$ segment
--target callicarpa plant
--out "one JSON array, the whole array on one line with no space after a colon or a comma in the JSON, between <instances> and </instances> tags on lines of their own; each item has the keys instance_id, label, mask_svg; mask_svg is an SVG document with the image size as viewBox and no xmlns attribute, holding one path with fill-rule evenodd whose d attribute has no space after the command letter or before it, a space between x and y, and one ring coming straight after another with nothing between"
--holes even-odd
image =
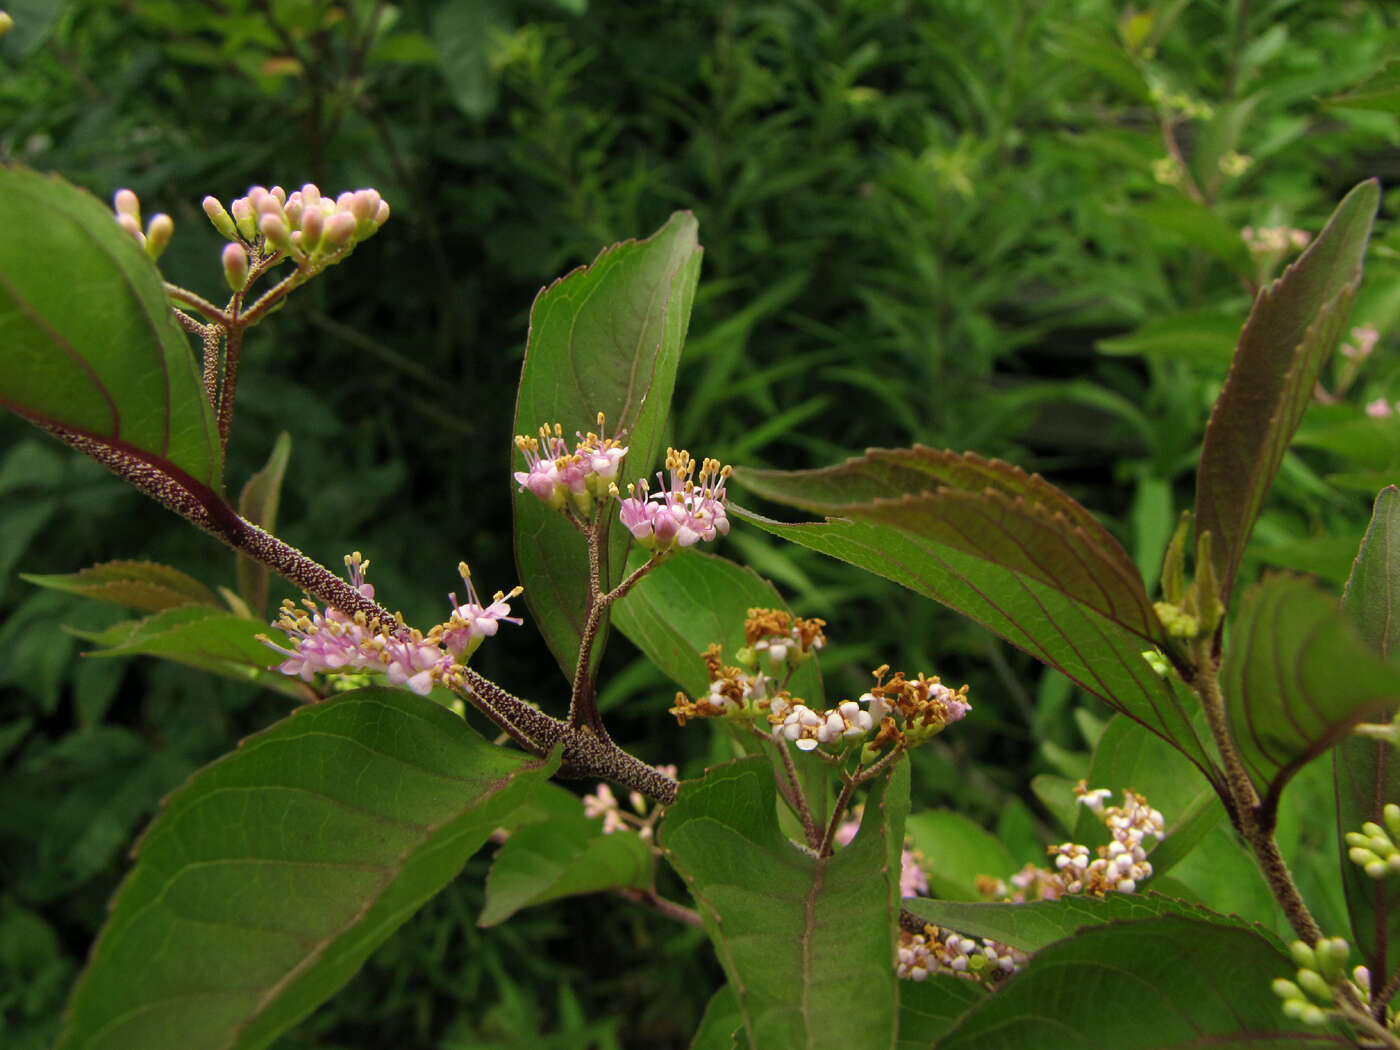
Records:
<instances>
[{"instance_id":1,"label":"callicarpa plant","mask_svg":"<svg viewBox=\"0 0 1400 1050\"><path fill-rule=\"evenodd\" d=\"M174 791L146 833L68 1006L61 1049L265 1047L345 983L371 951L495 839L482 925L559 896L609 892L707 932L723 971L693 1047L1400 1046L1391 1000L1400 984L1400 767L1389 753L1400 733L1400 489L1381 491L1341 604L1303 577L1274 575L1234 600L1246 543L1326 359L1346 327L1380 190L1372 181L1355 187L1293 265L1256 296L1200 451L1195 510L1182 515L1154 602L1128 555L1093 514L1046 480L998 461L922 447L876 451L815 471L738 470L662 443L701 262L695 219L679 212L648 240L621 242L539 293L532 310L512 444L500 440L502 494L512 491L519 587L480 590L465 562L438 624L411 625L381 602L361 551L333 572L273 534L286 441L233 500L224 473L244 332L390 220L378 193L254 188L228 205L206 198L231 296L221 305L164 280L155 263L174 226L122 190L112 210L57 178L0 168L0 398L8 408L82 452L240 554L237 587L216 594L172 566L123 561L31 581L122 604L146 615L91 638L104 652L152 654L263 682L297 707ZM971 834L945 849L928 814L910 814L910 752L977 715L978 697L921 669L874 668L861 696L826 696L818 669L829 624L790 611L769 582L703 548L735 528L760 529L882 576L964 613L1080 685L1119 713L1099 739L1088 777L1053 806L1072 834L1019 872ZM614 627L674 679L677 732L718 732L734 756L683 782L616 746L598 706L600 656ZM1330 751L1335 812L1311 814L1335 826L1347 929L1322 929L1290 870L1280 830L1290 779ZM479 646L505 644L525 614L536 623L568 686L536 706L471 668ZM1200 857L1264 888L1291 939L1191 890L1190 867ZM269 626L260 616L270 570L306 592ZM732 500L738 489L819 520L775 521ZM677 872L688 899L657 892L661 864ZM500 728L492 741L470 727L468 708ZM586 780L584 798L551 782Z\"/></svg>"}]
</instances>

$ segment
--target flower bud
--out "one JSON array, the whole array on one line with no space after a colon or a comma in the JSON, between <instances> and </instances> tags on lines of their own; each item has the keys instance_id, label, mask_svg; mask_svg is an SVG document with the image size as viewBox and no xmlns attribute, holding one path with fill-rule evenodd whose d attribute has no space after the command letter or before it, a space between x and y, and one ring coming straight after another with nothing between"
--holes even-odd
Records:
<instances>
[{"instance_id":1,"label":"flower bud","mask_svg":"<svg viewBox=\"0 0 1400 1050\"><path fill-rule=\"evenodd\" d=\"M376 228L386 222L390 214L390 208L388 202L381 200L378 206L374 221Z\"/></svg>"},{"instance_id":2,"label":"flower bud","mask_svg":"<svg viewBox=\"0 0 1400 1050\"><path fill-rule=\"evenodd\" d=\"M231 207L233 217L237 232L244 240L252 241L258 235L253 206L249 199L245 197L233 201Z\"/></svg>"},{"instance_id":3,"label":"flower bud","mask_svg":"<svg viewBox=\"0 0 1400 1050\"><path fill-rule=\"evenodd\" d=\"M1290 943L1289 949L1293 959L1298 966L1304 969L1311 970L1317 969L1317 960L1313 948L1300 940L1296 940Z\"/></svg>"},{"instance_id":4,"label":"flower bud","mask_svg":"<svg viewBox=\"0 0 1400 1050\"><path fill-rule=\"evenodd\" d=\"M304 207L301 217L301 249L309 254L314 252L320 246L325 219L324 214L320 209L319 204L313 205L304 201Z\"/></svg>"},{"instance_id":5,"label":"flower bud","mask_svg":"<svg viewBox=\"0 0 1400 1050\"><path fill-rule=\"evenodd\" d=\"M146 250L152 259L157 259L168 246L172 236L174 227L173 221L169 215L164 213L158 213L149 220L146 232Z\"/></svg>"},{"instance_id":6,"label":"flower bud","mask_svg":"<svg viewBox=\"0 0 1400 1050\"><path fill-rule=\"evenodd\" d=\"M13 17L4 11L0 11L0 38L3 38L12 28L14 24Z\"/></svg>"},{"instance_id":7,"label":"flower bud","mask_svg":"<svg viewBox=\"0 0 1400 1050\"><path fill-rule=\"evenodd\" d=\"M1320 973L1311 969L1300 969L1297 973L1296 978L1297 984L1315 1000L1329 1003L1334 1000L1330 986Z\"/></svg>"},{"instance_id":8,"label":"flower bud","mask_svg":"<svg viewBox=\"0 0 1400 1050\"><path fill-rule=\"evenodd\" d=\"M138 196L129 189L122 188L115 192L114 199L114 210L119 215L130 215L139 225L140 215L140 208Z\"/></svg>"},{"instance_id":9,"label":"flower bud","mask_svg":"<svg viewBox=\"0 0 1400 1050\"><path fill-rule=\"evenodd\" d=\"M145 246L145 236L140 227L138 220L128 212L121 212L116 215L116 222L140 245Z\"/></svg>"},{"instance_id":10,"label":"flower bud","mask_svg":"<svg viewBox=\"0 0 1400 1050\"><path fill-rule=\"evenodd\" d=\"M279 185L275 185L270 189L270 194L277 200L279 204L285 205L287 198L287 194L284 188Z\"/></svg>"},{"instance_id":11,"label":"flower bud","mask_svg":"<svg viewBox=\"0 0 1400 1050\"><path fill-rule=\"evenodd\" d=\"M264 213L261 218L259 227L262 234L268 244L287 255L294 255L295 251L291 241L291 235L285 220L278 214Z\"/></svg>"},{"instance_id":12,"label":"flower bud","mask_svg":"<svg viewBox=\"0 0 1400 1050\"><path fill-rule=\"evenodd\" d=\"M203 199L202 207L217 232L226 238L232 240L237 239L239 235L233 220L221 202L213 196L207 196Z\"/></svg>"},{"instance_id":13,"label":"flower bud","mask_svg":"<svg viewBox=\"0 0 1400 1050\"><path fill-rule=\"evenodd\" d=\"M325 220L322 238L322 247L328 251L333 251L352 243L356 230L356 223L353 215L345 211L337 211Z\"/></svg>"},{"instance_id":14,"label":"flower bud","mask_svg":"<svg viewBox=\"0 0 1400 1050\"><path fill-rule=\"evenodd\" d=\"M240 243L230 243L225 246L222 255L222 264L225 277L231 289L235 292L242 291L247 283L249 272L249 260L245 248Z\"/></svg>"},{"instance_id":15,"label":"flower bud","mask_svg":"<svg viewBox=\"0 0 1400 1050\"><path fill-rule=\"evenodd\" d=\"M303 205L308 208L320 208L321 195L317 185L310 183L306 183L301 189L301 193Z\"/></svg>"},{"instance_id":16,"label":"flower bud","mask_svg":"<svg viewBox=\"0 0 1400 1050\"><path fill-rule=\"evenodd\" d=\"M1383 810L1383 820L1392 837L1396 838L1400 838L1400 805L1393 803L1388 803Z\"/></svg>"}]
</instances>

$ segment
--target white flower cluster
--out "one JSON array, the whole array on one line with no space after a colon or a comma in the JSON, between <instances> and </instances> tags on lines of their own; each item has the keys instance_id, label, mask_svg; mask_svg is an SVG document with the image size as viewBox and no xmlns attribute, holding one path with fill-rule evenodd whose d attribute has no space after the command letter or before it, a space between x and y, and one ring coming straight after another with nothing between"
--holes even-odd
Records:
<instances>
[{"instance_id":1,"label":"white flower cluster","mask_svg":"<svg viewBox=\"0 0 1400 1050\"><path fill-rule=\"evenodd\" d=\"M1029 959L1025 953L1000 942L984 938L980 942L955 932L930 925L925 927L923 933L911 933L901 930L896 960L897 976L906 979L922 982L930 973L943 972L985 980L1003 977L1017 971Z\"/></svg>"},{"instance_id":2,"label":"white flower cluster","mask_svg":"<svg viewBox=\"0 0 1400 1050\"><path fill-rule=\"evenodd\" d=\"M771 701L769 713L773 737L794 742L800 750L808 751L816 749L820 744L837 742L844 738L862 737L874 729L877 724L869 711L863 710L856 701L845 700L835 708L824 712L816 712L801 702L794 703L784 696L780 696Z\"/></svg>"}]
</instances>

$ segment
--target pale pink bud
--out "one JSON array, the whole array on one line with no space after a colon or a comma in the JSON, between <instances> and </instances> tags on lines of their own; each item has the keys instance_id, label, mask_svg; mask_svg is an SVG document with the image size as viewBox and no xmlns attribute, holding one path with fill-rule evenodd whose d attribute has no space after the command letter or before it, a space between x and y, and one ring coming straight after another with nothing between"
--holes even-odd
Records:
<instances>
[{"instance_id":1,"label":"pale pink bud","mask_svg":"<svg viewBox=\"0 0 1400 1050\"><path fill-rule=\"evenodd\" d=\"M356 224L354 216L346 211L339 211L326 218L322 240L322 246L328 250L338 249L348 244L353 240L356 230Z\"/></svg>"},{"instance_id":2,"label":"pale pink bud","mask_svg":"<svg viewBox=\"0 0 1400 1050\"><path fill-rule=\"evenodd\" d=\"M146 232L146 250L153 259L159 258L169 244L173 233L174 226L173 221L169 215L164 213L158 213L149 220Z\"/></svg>"},{"instance_id":3,"label":"pale pink bud","mask_svg":"<svg viewBox=\"0 0 1400 1050\"><path fill-rule=\"evenodd\" d=\"M381 200L378 205L377 211L374 220L376 227L381 226L386 222L390 214L390 208L388 202Z\"/></svg>"},{"instance_id":4,"label":"pale pink bud","mask_svg":"<svg viewBox=\"0 0 1400 1050\"><path fill-rule=\"evenodd\" d=\"M311 183L306 183L301 189L301 193L303 204L306 208L320 207L321 194L317 186Z\"/></svg>"},{"instance_id":5,"label":"pale pink bud","mask_svg":"<svg viewBox=\"0 0 1400 1050\"><path fill-rule=\"evenodd\" d=\"M344 191L336 197L336 207L342 210L349 210L352 204L355 194L351 191Z\"/></svg>"},{"instance_id":6,"label":"pale pink bud","mask_svg":"<svg viewBox=\"0 0 1400 1050\"><path fill-rule=\"evenodd\" d=\"M271 195L281 204L285 204L287 199L287 192L279 185L274 185L270 191Z\"/></svg>"},{"instance_id":7,"label":"pale pink bud","mask_svg":"<svg viewBox=\"0 0 1400 1050\"><path fill-rule=\"evenodd\" d=\"M129 215L139 223L140 217L140 208L138 196L129 189L118 189L114 196L114 210L120 215Z\"/></svg>"},{"instance_id":8,"label":"pale pink bud","mask_svg":"<svg viewBox=\"0 0 1400 1050\"><path fill-rule=\"evenodd\" d=\"M294 253L290 232L286 223L279 214L263 213L260 222L260 230L267 243L278 250L289 255Z\"/></svg>"},{"instance_id":9,"label":"pale pink bud","mask_svg":"<svg viewBox=\"0 0 1400 1050\"><path fill-rule=\"evenodd\" d=\"M203 209L217 232L230 240L238 238L238 232L232 218L219 200L212 196L206 196L202 203Z\"/></svg>"},{"instance_id":10,"label":"pale pink bud","mask_svg":"<svg viewBox=\"0 0 1400 1050\"><path fill-rule=\"evenodd\" d=\"M222 264L225 277L232 290L236 292L243 290L247 283L249 272L249 259L245 249L240 243L230 243L225 246L222 255Z\"/></svg>"},{"instance_id":11,"label":"pale pink bud","mask_svg":"<svg viewBox=\"0 0 1400 1050\"><path fill-rule=\"evenodd\" d=\"M261 206L263 201L271 197L271 195L267 189L260 185L256 185L249 188L247 195L248 200L255 212L261 212Z\"/></svg>"},{"instance_id":12,"label":"pale pink bud","mask_svg":"<svg viewBox=\"0 0 1400 1050\"><path fill-rule=\"evenodd\" d=\"M367 189L354 192L350 206L351 211L359 223L372 223L377 213L381 198L377 191L372 189Z\"/></svg>"},{"instance_id":13,"label":"pale pink bud","mask_svg":"<svg viewBox=\"0 0 1400 1050\"><path fill-rule=\"evenodd\" d=\"M116 222L139 244L145 247L145 236L141 229L137 218L126 212L117 213Z\"/></svg>"},{"instance_id":14,"label":"pale pink bud","mask_svg":"<svg viewBox=\"0 0 1400 1050\"><path fill-rule=\"evenodd\" d=\"M294 192L287 200L284 205L284 213L290 227L294 229L299 228L304 206L299 192Z\"/></svg>"},{"instance_id":15,"label":"pale pink bud","mask_svg":"<svg viewBox=\"0 0 1400 1050\"><path fill-rule=\"evenodd\" d=\"M319 206L306 203L301 218L301 249L309 253L315 251L321 240L325 220L324 215Z\"/></svg>"}]
</instances>

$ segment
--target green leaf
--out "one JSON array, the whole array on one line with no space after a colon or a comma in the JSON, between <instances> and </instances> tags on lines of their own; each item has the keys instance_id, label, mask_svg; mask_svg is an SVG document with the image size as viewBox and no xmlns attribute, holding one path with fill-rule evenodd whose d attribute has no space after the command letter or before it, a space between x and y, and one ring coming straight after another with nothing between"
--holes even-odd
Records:
<instances>
[{"instance_id":1,"label":"green leaf","mask_svg":"<svg viewBox=\"0 0 1400 1050\"><path fill-rule=\"evenodd\" d=\"M497 105L499 88L492 60L509 36L512 26L508 7L491 0L461 0L438 9L432 20L432 36L438 47L442 73L453 103L467 116L479 120L488 117Z\"/></svg>"},{"instance_id":2,"label":"green leaf","mask_svg":"<svg viewBox=\"0 0 1400 1050\"><path fill-rule=\"evenodd\" d=\"M1135 206L1131 213L1143 219L1159 234L1202 250L1219 260L1237 274L1253 273L1253 260L1237 228L1225 220L1215 211L1195 201L1178 194L1166 199L1150 201Z\"/></svg>"},{"instance_id":3,"label":"green leaf","mask_svg":"<svg viewBox=\"0 0 1400 1050\"><path fill-rule=\"evenodd\" d=\"M1131 333L1097 341L1095 345L1099 352L1113 356L1136 355L1164 360L1180 360L1208 374L1222 374L1228 367L1240 329L1238 316L1213 307L1182 312L1147 322Z\"/></svg>"},{"instance_id":4,"label":"green leaf","mask_svg":"<svg viewBox=\"0 0 1400 1050\"><path fill-rule=\"evenodd\" d=\"M134 561L113 561L86 568L77 573L48 575L20 574L22 579L41 587L77 594L94 599L145 611L158 612L189 605L218 606L218 599L205 585L174 567L158 563Z\"/></svg>"},{"instance_id":5,"label":"green leaf","mask_svg":"<svg viewBox=\"0 0 1400 1050\"><path fill-rule=\"evenodd\" d=\"M977 887L977 876L1006 879L1020 867L1009 850L994 836L963 814L949 810L925 810L908 817L905 830L924 857L930 892L940 898L973 901L984 900Z\"/></svg>"},{"instance_id":6,"label":"green leaf","mask_svg":"<svg viewBox=\"0 0 1400 1050\"><path fill-rule=\"evenodd\" d=\"M590 266L577 269L540 292L532 307L528 342L516 407L515 426L517 434L534 435L542 424L560 422L566 434L595 429L597 412L605 412L610 435L625 431L629 452L622 467L628 479L645 476L658 456L698 277L701 255L695 218L688 213L675 213L657 233L642 241L626 241L603 250ZM583 539L562 517L528 492L514 494L516 560L531 615L568 679L572 682L586 610L588 559ZM608 517L600 524L607 536L601 568L606 587L621 581L629 535Z\"/></svg>"},{"instance_id":7,"label":"green leaf","mask_svg":"<svg viewBox=\"0 0 1400 1050\"><path fill-rule=\"evenodd\" d=\"M1347 1046L1351 1041L1285 1017L1270 986L1273 979L1293 976L1294 964L1272 942L1244 928L1177 916L1093 927L1044 948L1026 968L973 1008L938 1045L940 1050L1017 1050L1037 1046L1147 1050L1209 1046L1237 1050L1309 1046Z\"/></svg>"},{"instance_id":8,"label":"green leaf","mask_svg":"<svg viewBox=\"0 0 1400 1050\"><path fill-rule=\"evenodd\" d=\"M1337 107L1376 110L1387 112L1400 112L1400 62L1391 62L1349 92L1332 96L1322 100L1325 105Z\"/></svg>"},{"instance_id":9,"label":"green leaf","mask_svg":"<svg viewBox=\"0 0 1400 1050\"><path fill-rule=\"evenodd\" d=\"M281 489L291 450L291 436L284 431L279 434L266 464L247 481L240 495L239 512L242 517L270 533L275 534ZM264 616L267 599L268 568L241 553L237 555L236 570L239 594L248 608L260 619Z\"/></svg>"},{"instance_id":10,"label":"green leaf","mask_svg":"<svg viewBox=\"0 0 1400 1050\"><path fill-rule=\"evenodd\" d=\"M745 644L744 623L748 609L755 607L789 610L775 587L752 570L721 557L693 550L676 554L652 570L613 608L614 623L639 649L691 696L704 695L710 683L701 655L712 642L720 644L726 661L733 664L735 652ZM789 689L816 710L825 706L821 678L816 659L807 661L794 674Z\"/></svg>"},{"instance_id":11,"label":"green leaf","mask_svg":"<svg viewBox=\"0 0 1400 1050\"><path fill-rule=\"evenodd\" d=\"M1373 879L1349 859L1345 835L1370 820L1382 824L1384 804L1400 801L1400 762L1392 745L1384 741L1351 735L1333 753L1333 774L1336 791L1341 880L1352 932L1350 939L1374 973L1392 973L1400 962L1400 888L1392 878ZM1391 485L1377 495L1371 520L1341 598L1343 613L1367 645L1382 657L1393 659L1400 650L1400 490Z\"/></svg>"},{"instance_id":12,"label":"green leaf","mask_svg":"<svg viewBox=\"0 0 1400 1050\"><path fill-rule=\"evenodd\" d=\"M901 981L899 985L900 1007L897 1050L926 1050L948 1031L970 1007L985 998L989 991L980 982L945 976L931 976L923 981Z\"/></svg>"},{"instance_id":13,"label":"green leaf","mask_svg":"<svg viewBox=\"0 0 1400 1050\"><path fill-rule=\"evenodd\" d=\"M1301 579L1275 575L1248 592L1234 626L1220 674L1231 727L1243 764L1261 797L1267 824L1283 787L1297 769L1340 741L1359 720L1384 717L1400 699L1400 665L1380 658L1347 623L1333 599Z\"/></svg>"},{"instance_id":14,"label":"green leaf","mask_svg":"<svg viewBox=\"0 0 1400 1050\"><path fill-rule=\"evenodd\" d=\"M1209 753L1193 726L1186 694L1151 670L1141 653L1162 638L1162 629L1131 559L1085 508L1042 479L995 461L918 448L906 451L874 451L840 466L812 471L737 470L734 480L767 499L830 515L824 523L784 524L731 505L732 513L772 533L884 576L969 616L1175 744L1209 776L1214 775Z\"/></svg>"},{"instance_id":15,"label":"green leaf","mask_svg":"<svg viewBox=\"0 0 1400 1050\"><path fill-rule=\"evenodd\" d=\"M601 820L586 818L580 798L570 795L571 808L547 820L531 822L516 828L495 856L486 884L486 904L477 922L481 927L496 925L525 908L568 896L623 888L650 889L655 868L653 846L632 830L603 834Z\"/></svg>"},{"instance_id":16,"label":"green leaf","mask_svg":"<svg viewBox=\"0 0 1400 1050\"><path fill-rule=\"evenodd\" d=\"M893 963L899 868L908 786L907 762L873 788L856 838L833 857L818 858L781 835L775 810L776 792L771 766L764 758L750 758L710 770L703 780L686 782L660 829L660 845L693 894L732 988L737 991L750 1044L767 1049L847 1045L873 1048L894 1045L897 1001Z\"/></svg>"},{"instance_id":17,"label":"green leaf","mask_svg":"<svg viewBox=\"0 0 1400 1050\"><path fill-rule=\"evenodd\" d=\"M175 476L181 485L202 498L211 498L221 485L221 454L214 421L189 344L170 313L159 270L133 239L116 225L111 210L88 194L60 180L17 168L0 167L0 328L0 404L41 426L53 427L126 456L133 456ZM81 291L81 308L75 308L74 295Z\"/></svg>"},{"instance_id":18,"label":"green leaf","mask_svg":"<svg viewBox=\"0 0 1400 1050\"><path fill-rule=\"evenodd\" d=\"M1343 331L1360 279L1365 248L1379 200L1379 185L1373 180L1357 185L1341 203L1323 231L1283 276L1259 293L1242 332L1229 373L1206 429L1197 478L1196 529L1213 535L1213 559L1222 599L1227 605L1243 553L1265 497L1308 404L1321 369Z\"/></svg>"},{"instance_id":19,"label":"green leaf","mask_svg":"<svg viewBox=\"0 0 1400 1050\"><path fill-rule=\"evenodd\" d=\"M172 796L138 846L136 867L124 883L71 1001L59 1050L261 1048L338 989L386 937L459 872L466 860L558 764L491 747L445 708L406 692L371 688L299 710L196 775Z\"/></svg>"},{"instance_id":20,"label":"green leaf","mask_svg":"<svg viewBox=\"0 0 1400 1050\"><path fill-rule=\"evenodd\" d=\"M738 998L727 983L711 997L699 1026L690 1044L689 1050L735 1050L739 1046L738 1039L742 1037L743 1019Z\"/></svg>"},{"instance_id":21,"label":"green leaf","mask_svg":"<svg viewBox=\"0 0 1400 1050\"><path fill-rule=\"evenodd\" d=\"M1219 915L1196 903L1175 899L1156 893L1139 894L1111 893L1104 896L1072 895L1057 899L1022 903L1004 902L966 902L921 898L905 899L904 908L926 922L955 930L967 936L997 940L1027 952L1035 952L1086 927L1126 921L1177 915L1254 929L1255 925L1237 917ZM1272 941L1280 949L1284 948L1282 942Z\"/></svg>"}]
</instances>

